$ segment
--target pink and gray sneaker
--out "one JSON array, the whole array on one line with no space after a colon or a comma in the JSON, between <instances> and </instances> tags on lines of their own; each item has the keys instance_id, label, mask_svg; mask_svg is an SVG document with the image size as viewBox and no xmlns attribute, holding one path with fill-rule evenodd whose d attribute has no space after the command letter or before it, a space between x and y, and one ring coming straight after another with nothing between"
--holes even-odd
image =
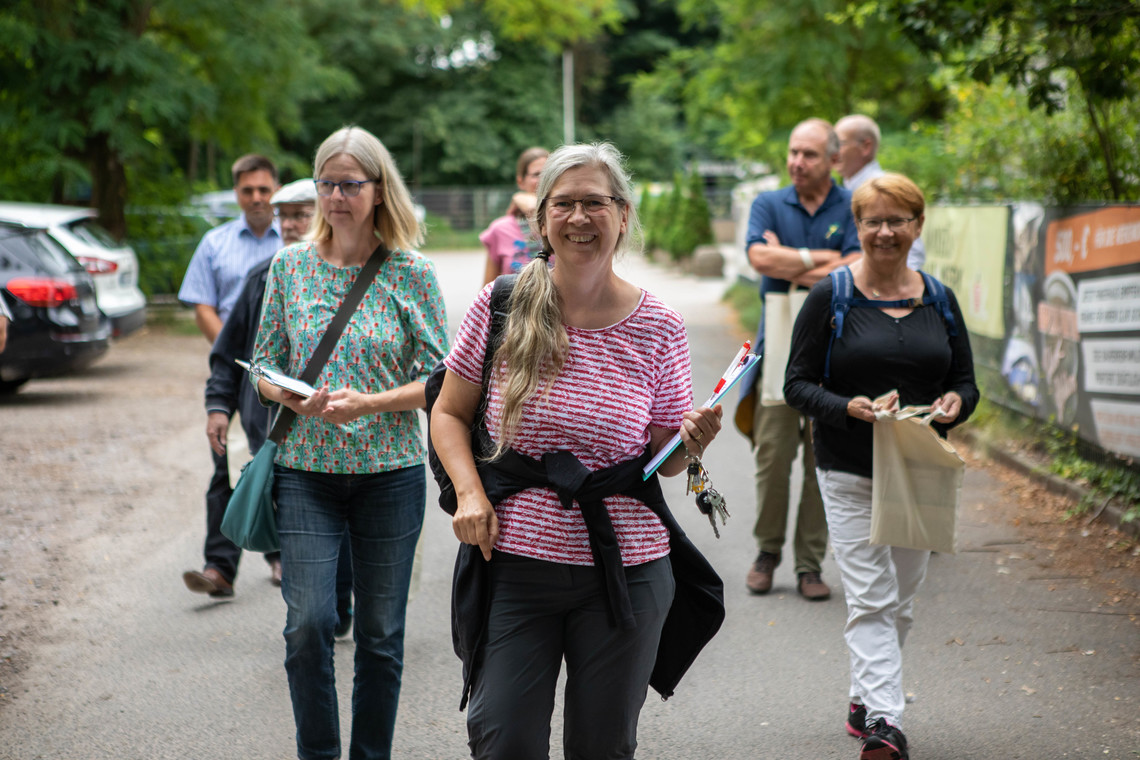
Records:
<instances>
[{"instance_id":1,"label":"pink and gray sneaker","mask_svg":"<svg viewBox=\"0 0 1140 760\"><path fill-rule=\"evenodd\" d=\"M866 728L867 734L860 752L859 760L909 760L906 739L901 730L882 719L872 721Z\"/></svg>"},{"instance_id":2,"label":"pink and gray sneaker","mask_svg":"<svg viewBox=\"0 0 1140 760\"><path fill-rule=\"evenodd\" d=\"M852 736L861 739L865 739L868 735L866 729L866 719L867 711L864 705L851 702L849 705L849 711L845 726L846 731Z\"/></svg>"}]
</instances>

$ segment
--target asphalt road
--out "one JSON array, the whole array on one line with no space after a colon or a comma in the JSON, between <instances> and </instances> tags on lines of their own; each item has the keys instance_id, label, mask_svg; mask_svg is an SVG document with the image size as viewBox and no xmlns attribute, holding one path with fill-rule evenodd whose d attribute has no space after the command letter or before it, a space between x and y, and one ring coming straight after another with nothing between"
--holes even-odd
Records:
<instances>
[{"instance_id":1,"label":"asphalt road","mask_svg":"<svg viewBox=\"0 0 1140 760\"><path fill-rule=\"evenodd\" d=\"M14 689L0 703L0 758L22 760L293 758L293 726L283 661L284 606L259 558L245 558L233 601L219 603L186 592L179 575L201 562L203 495L210 468L199 412L206 346L200 341L179 343L201 354L201 363L171 365L163 379L171 389L165 413L173 421L159 438L124 435L114 456L141 461L121 488L123 508L75 542L46 548L63 556L67 573L39 614L41 634ZM905 688L914 698L904 720L916 760L1099 758L1122 760L1140 758L1140 634L1133 615L1103 608L1101 592L1042 567L1033 548L1002 517L997 486L984 471L968 471L960 511L960 554L934 556L906 653ZM790 561L777 569L775 590L767 597L750 597L742 581L755 552L750 454L746 441L728 425L704 459L733 516L717 541L676 478L664 484L675 514L726 580L727 622L667 703L651 692L642 714L638 758L809 759L857 757L858 743L844 733L848 664L842 634L846 612L832 560L823 569L836 594L826 603L809 603L796 596ZM454 760L466 757L464 714L458 711L460 672L450 641L448 597L455 538L431 491L408 623L404 682L394 756ZM685 314L693 356L697 397L703 397L744 338L720 299L724 282L686 277L633 258L618 265L624 276L654 292ZM481 280L482 257L471 253L435 254L453 331ZM343 734L347 743L353 643L336 644ZM115 373L96 374L89 382L110 384L101 392L114 393ZM57 411L49 406L33 411L50 424ZM67 414L93 414L96 407L78 404ZM36 392L19 410L30 415ZM552 746L560 743L557 719Z\"/></svg>"}]
</instances>

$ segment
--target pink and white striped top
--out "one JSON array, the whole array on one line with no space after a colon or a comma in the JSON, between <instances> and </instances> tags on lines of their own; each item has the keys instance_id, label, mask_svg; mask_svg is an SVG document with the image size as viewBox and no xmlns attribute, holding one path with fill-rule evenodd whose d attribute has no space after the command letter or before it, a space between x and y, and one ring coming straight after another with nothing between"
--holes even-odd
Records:
<instances>
[{"instance_id":1,"label":"pink and white striped top","mask_svg":"<svg viewBox=\"0 0 1140 760\"><path fill-rule=\"evenodd\" d=\"M655 296L643 290L639 305L622 321L603 329L589 330L567 326L570 348L567 360L546 397L537 395L525 404L522 426L512 448L535 459L551 451L568 450L593 472L639 456L650 440L649 425L676 430L693 404L689 350L682 317ZM525 489L495 506L500 522L499 550L541 560L577 565L593 565L585 523L578 509L564 510L552 489ZM625 566L641 564L668 555L668 532L658 518L639 500L619 495L605 499ZM490 321L489 303L492 284L485 287L465 315L446 361L447 368L469 382L479 384ZM496 383L491 384L487 423L493 439L500 420L502 402Z\"/></svg>"}]
</instances>

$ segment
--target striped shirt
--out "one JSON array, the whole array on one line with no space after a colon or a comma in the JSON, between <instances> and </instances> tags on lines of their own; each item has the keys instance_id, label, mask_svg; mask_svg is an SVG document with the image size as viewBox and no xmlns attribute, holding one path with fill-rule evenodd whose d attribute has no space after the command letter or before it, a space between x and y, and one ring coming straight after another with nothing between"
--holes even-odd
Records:
<instances>
[{"instance_id":1,"label":"striped shirt","mask_svg":"<svg viewBox=\"0 0 1140 760\"><path fill-rule=\"evenodd\" d=\"M203 237L191 259L178 294L179 301L189 304L199 304L214 307L223 323L232 310L240 293L245 276L255 265L272 257L282 246L279 223L275 219L260 239L252 232L243 214L237 218L208 231Z\"/></svg>"},{"instance_id":2,"label":"striped shirt","mask_svg":"<svg viewBox=\"0 0 1140 760\"><path fill-rule=\"evenodd\" d=\"M314 384L332 389L349 388L368 394L389 390L417 381L422 382L447 351L446 311L432 262L418 253L396 249L389 254L343 332ZM362 267L336 267L321 259L311 241L284 247L271 263L252 362L296 376L303 371ZM415 409L367 415L339 425L318 417L300 416L294 422L276 455L276 464L303 471L342 474L378 473L423 464L424 452L419 415Z\"/></svg>"},{"instance_id":3,"label":"striped shirt","mask_svg":"<svg viewBox=\"0 0 1140 760\"><path fill-rule=\"evenodd\" d=\"M641 456L650 439L650 425L675 430L693 405L689 351L682 318L655 296L644 291L638 305L622 322L594 331L567 326L569 354L547 397L537 394L525 404L521 426L512 448L535 459L548 452L568 450L593 472ZM499 550L542 560L575 565L593 565L586 526L579 509L564 510L552 489L526 489L495 506L500 522ZM639 500L619 495L605 499L625 566L641 564L668 555L668 533L658 518ZM460 326L445 366L467 381L479 384L490 320L489 303L492 284L479 294ZM498 385L492 381L488 406L488 427L494 437L503 411Z\"/></svg>"}]
</instances>

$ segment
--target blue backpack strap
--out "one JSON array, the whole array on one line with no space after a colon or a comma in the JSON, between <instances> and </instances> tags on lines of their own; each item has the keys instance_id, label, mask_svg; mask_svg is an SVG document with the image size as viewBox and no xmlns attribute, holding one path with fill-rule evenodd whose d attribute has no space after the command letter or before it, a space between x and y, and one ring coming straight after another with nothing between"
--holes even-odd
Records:
<instances>
[{"instance_id":1,"label":"blue backpack strap","mask_svg":"<svg viewBox=\"0 0 1140 760\"><path fill-rule=\"evenodd\" d=\"M931 305L931 307L938 307L938 312L942 314L942 319L946 324L946 333L952 337L958 335L958 323L954 319L954 313L950 308L950 298L946 294L946 287L935 277L920 270L923 283L926 283L927 290L930 294L929 299L922 299L923 305Z\"/></svg>"},{"instance_id":2,"label":"blue backpack strap","mask_svg":"<svg viewBox=\"0 0 1140 760\"><path fill-rule=\"evenodd\" d=\"M826 381L830 376L830 359L833 344L836 338L842 336L843 323L847 313L851 307L853 299L853 276L848 266L844 265L829 272L832 286L831 307L831 323L832 331L829 341L825 360L824 377Z\"/></svg>"},{"instance_id":3,"label":"blue backpack strap","mask_svg":"<svg viewBox=\"0 0 1140 760\"><path fill-rule=\"evenodd\" d=\"M952 337L958 336L957 328L945 287L940 281L922 270L920 273L923 278L927 291L931 294L929 298L923 298L923 304L937 306L944 321L948 334Z\"/></svg>"}]
</instances>

